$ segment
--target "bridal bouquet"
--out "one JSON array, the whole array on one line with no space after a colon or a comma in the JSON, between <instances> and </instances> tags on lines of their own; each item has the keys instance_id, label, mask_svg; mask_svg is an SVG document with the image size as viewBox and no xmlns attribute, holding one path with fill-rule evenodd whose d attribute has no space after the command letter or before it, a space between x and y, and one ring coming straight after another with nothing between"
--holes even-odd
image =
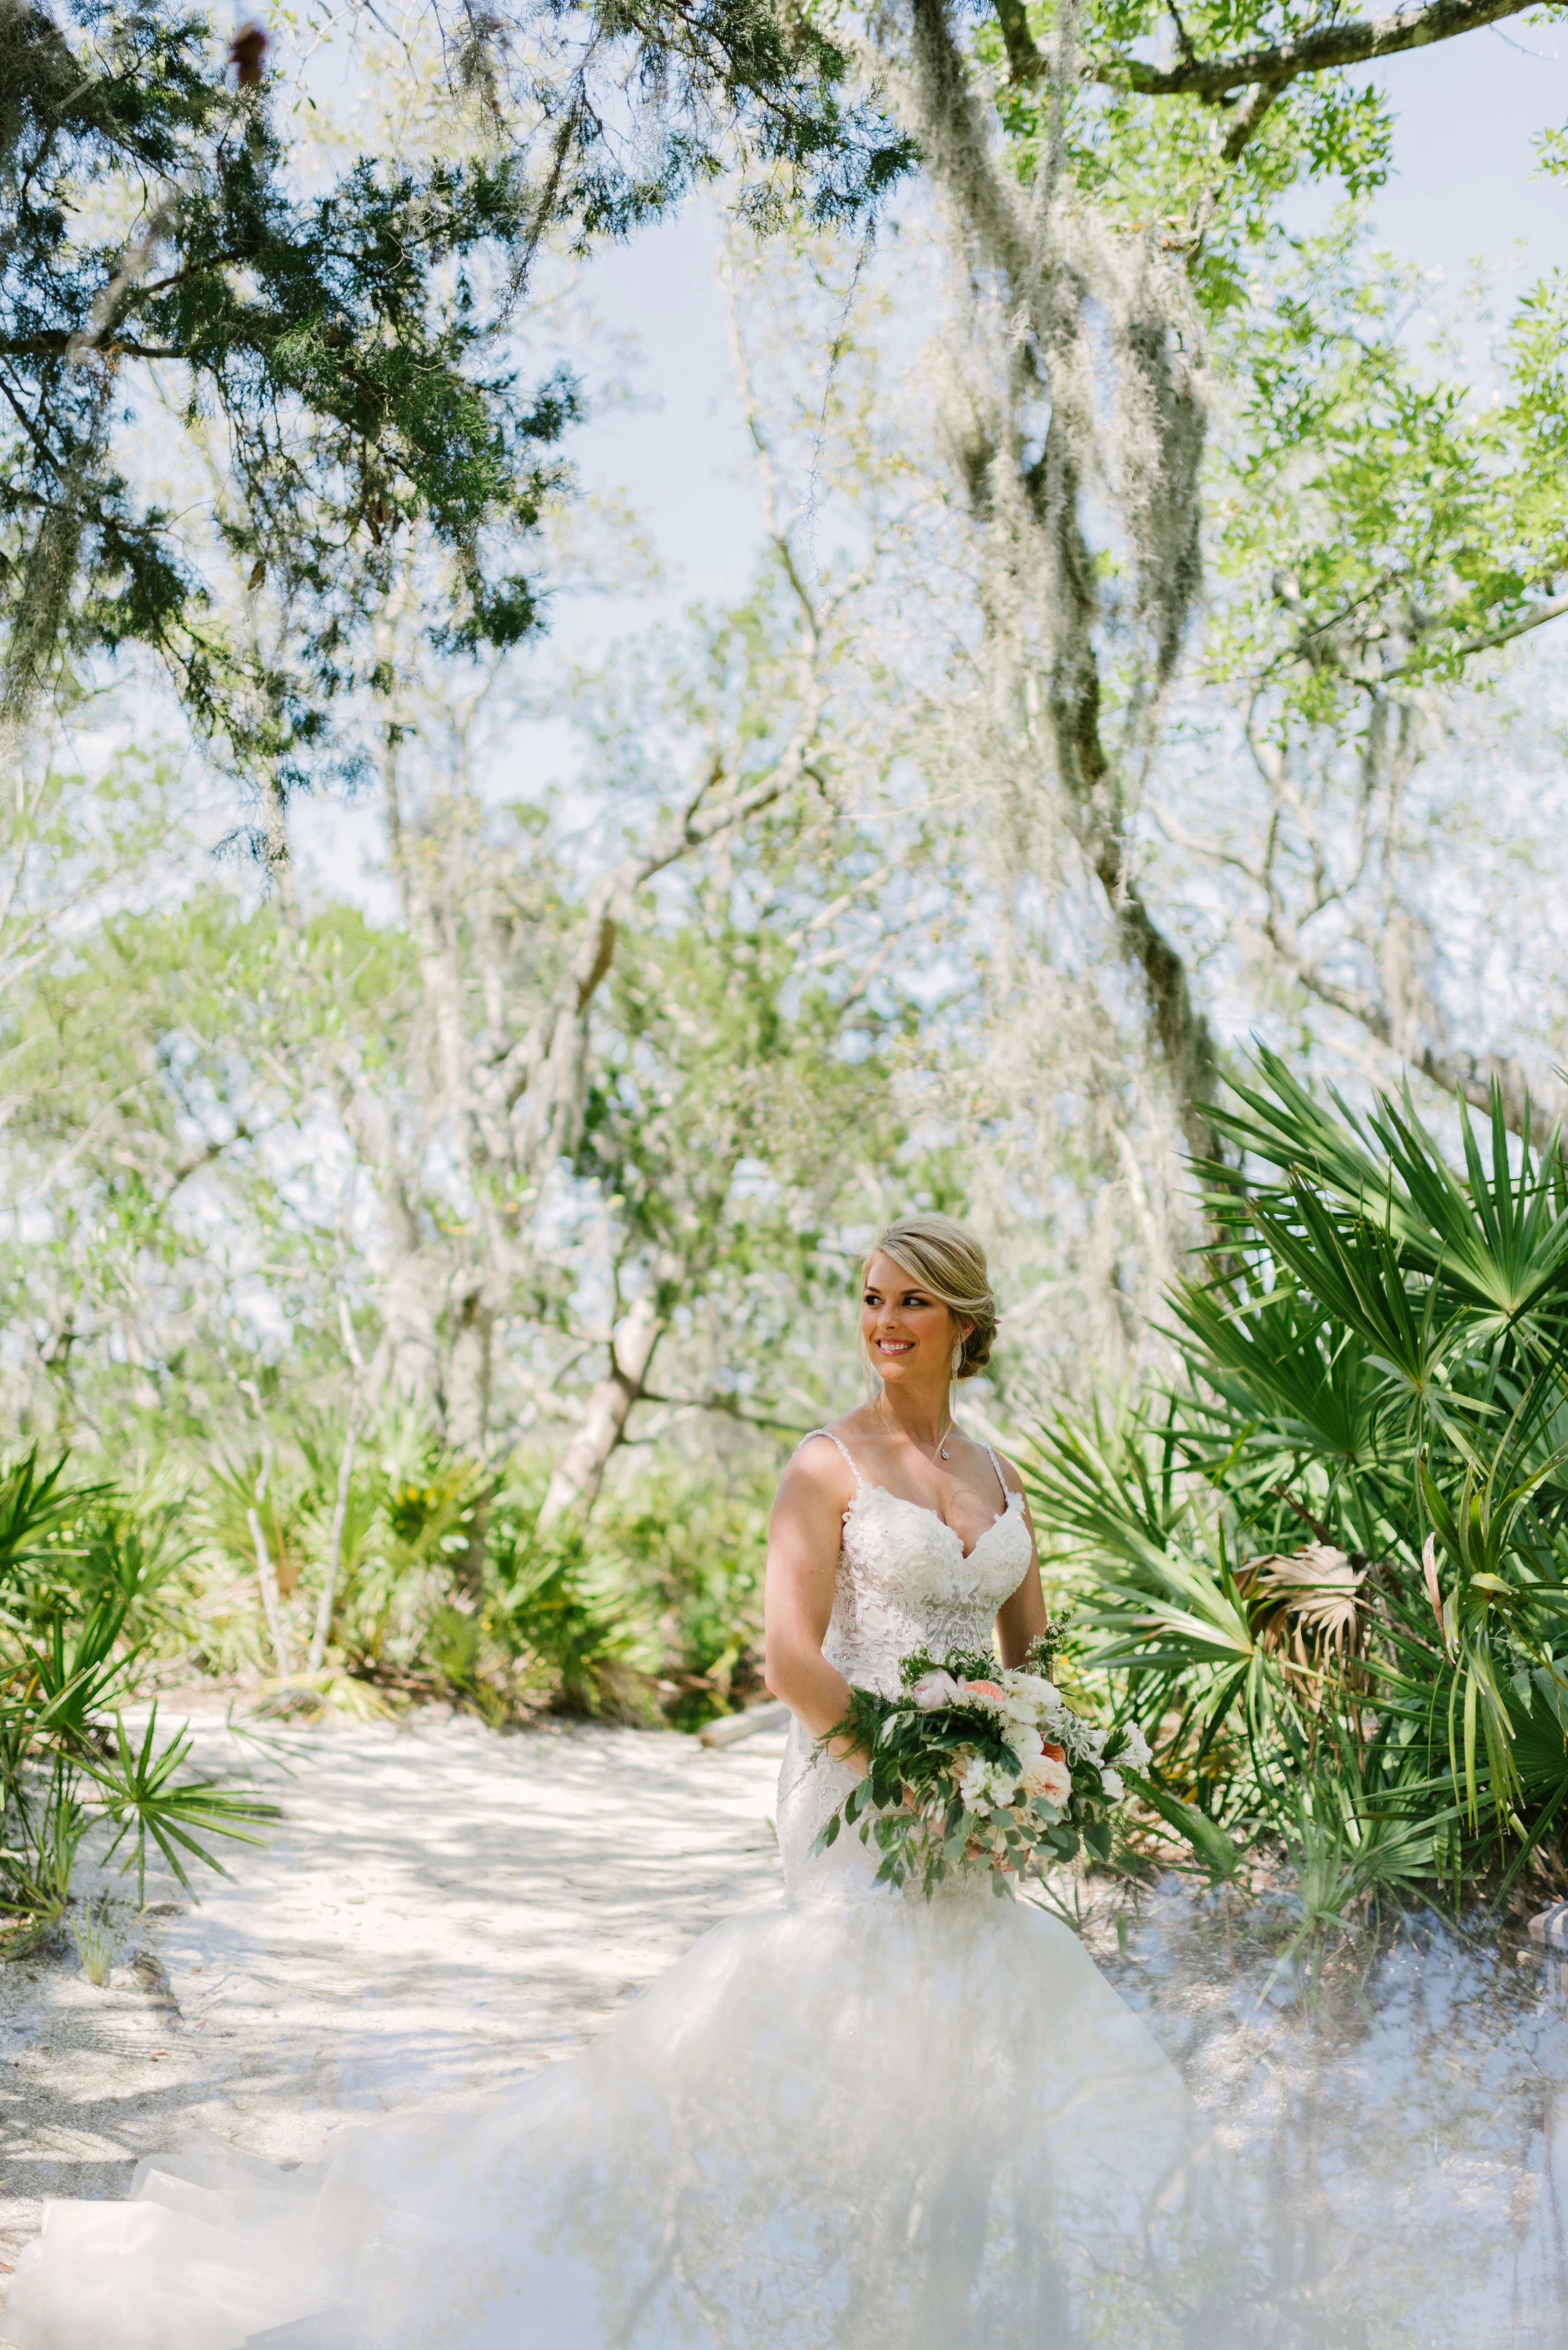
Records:
<instances>
[{"instance_id":1,"label":"bridal bouquet","mask_svg":"<svg viewBox=\"0 0 1568 2350\"><path fill-rule=\"evenodd\" d=\"M1111 1850L1110 1810L1127 1795L1118 1763L1136 1773L1147 1767L1149 1750L1136 1724L1107 1731L1070 1708L1049 1676L1062 1632L1055 1627L1035 1642L1020 1669L999 1669L989 1653L950 1650L939 1660L920 1649L901 1661L902 1691L896 1699L854 1686L848 1712L820 1742L851 1740L870 1757L868 1772L826 1820L815 1842L819 1852L857 1824L863 1843L874 1839L883 1854L877 1878L897 1887L917 1880L926 1899L950 1870L986 1868L999 1895L1010 1877L1075 1856L1082 1843L1104 1859Z\"/></svg>"}]
</instances>

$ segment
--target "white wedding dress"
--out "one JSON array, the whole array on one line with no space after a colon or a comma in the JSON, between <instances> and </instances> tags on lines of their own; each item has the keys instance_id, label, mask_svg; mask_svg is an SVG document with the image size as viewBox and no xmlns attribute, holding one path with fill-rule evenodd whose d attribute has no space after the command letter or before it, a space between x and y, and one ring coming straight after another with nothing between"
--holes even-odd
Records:
<instances>
[{"instance_id":1,"label":"white wedding dress","mask_svg":"<svg viewBox=\"0 0 1568 2350\"><path fill-rule=\"evenodd\" d=\"M286 2171L207 2142L140 2166L128 2202L50 2205L0 2328L22 2350L1262 2350L1371 2340L1269 2256L1268 2213L1212 2153L1175 2072L1067 1929L1032 1903L962 1884L929 1903L874 1885L874 1858L852 1835L814 1857L816 1831L851 1783L795 1726L781 1777L778 1819L788 1894L778 1908L738 1917L708 1934L587 2052L464 2114L344 2127L325 2164ZM1031 1559L1020 1498L1012 1495L971 1553L934 1513L857 1479L825 1653L854 1682L895 1690L899 1658L915 1648L981 1647Z\"/></svg>"}]
</instances>

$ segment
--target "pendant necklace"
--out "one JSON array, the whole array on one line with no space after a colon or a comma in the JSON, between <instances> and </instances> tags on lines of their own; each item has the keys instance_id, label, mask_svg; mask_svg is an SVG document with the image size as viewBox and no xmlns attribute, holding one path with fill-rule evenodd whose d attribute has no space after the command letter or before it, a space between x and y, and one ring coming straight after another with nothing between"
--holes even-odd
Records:
<instances>
[{"instance_id":1,"label":"pendant necklace","mask_svg":"<svg viewBox=\"0 0 1568 2350\"><path fill-rule=\"evenodd\" d=\"M949 1460L948 1441L956 1425L950 1412L947 1425L940 1436L936 1455L927 1457L933 1460L940 1459L945 1461ZM879 1396L877 1399L878 1414L887 1425L886 1416L881 1411L883 1398ZM909 1440L916 1440L911 1437Z\"/></svg>"}]
</instances>

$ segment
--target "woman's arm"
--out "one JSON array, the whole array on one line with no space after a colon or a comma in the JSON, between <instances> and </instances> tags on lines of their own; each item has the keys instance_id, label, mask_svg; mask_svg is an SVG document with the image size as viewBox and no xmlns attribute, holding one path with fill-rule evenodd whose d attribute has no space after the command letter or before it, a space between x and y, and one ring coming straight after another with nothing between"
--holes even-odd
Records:
<instances>
[{"instance_id":1,"label":"woman's arm","mask_svg":"<svg viewBox=\"0 0 1568 2350\"><path fill-rule=\"evenodd\" d=\"M1030 1531L1032 1548L1031 1561L1023 1579L997 1613L996 1634L1002 1666L1015 1669L1023 1664L1031 1642L1045 1628L1047 1615L1041 1585L1037 1543L1026 1501L1023 1515ZM1012 1463L1003 1460L1002 1465L1009 1491L1023 1493L1023 1483Z\"/></svg>"},{"instance_id":2,"label":"woman's arm","mask_svg":"<svg viewBox=\"0 0 1568 2350\"><path fill-rule=\"evenodd\" d=\"M832 1615L845 1513L854 1501L850 1471L836 1450L824 1441L795 1455L782 1480L770 1521L764 1600L764 1679L771 1693L784 1701L814 1736L819 1737L844 1718L848 1707L849 1685L823 1655L822 1646ZM844 1754L853 1768L861 1764L857 1753Z\"/></svg>"}]
</instances>

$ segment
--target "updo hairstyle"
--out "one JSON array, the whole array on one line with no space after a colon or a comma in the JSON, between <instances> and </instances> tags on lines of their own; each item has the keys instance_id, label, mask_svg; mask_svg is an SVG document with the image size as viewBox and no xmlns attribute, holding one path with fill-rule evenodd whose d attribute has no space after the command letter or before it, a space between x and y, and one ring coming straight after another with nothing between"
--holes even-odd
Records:
<instances>
[{"instance_id":1,"label":"updo hairstyle","mask_svg":"<svg viewBox=\"0 0 1568 2350\"><path fill-rule=\"evenodd\" d=\"M988 1365L999 1320L983 1248L963 1225L946 1215L931 1211L899 1217L887 1228L867 1253L861 1268L862 1288L872 1260L883 1253L961 1319L972 1323L956 1375L961 1381L979 1375Z\"/></svg>"}]
</instances>

